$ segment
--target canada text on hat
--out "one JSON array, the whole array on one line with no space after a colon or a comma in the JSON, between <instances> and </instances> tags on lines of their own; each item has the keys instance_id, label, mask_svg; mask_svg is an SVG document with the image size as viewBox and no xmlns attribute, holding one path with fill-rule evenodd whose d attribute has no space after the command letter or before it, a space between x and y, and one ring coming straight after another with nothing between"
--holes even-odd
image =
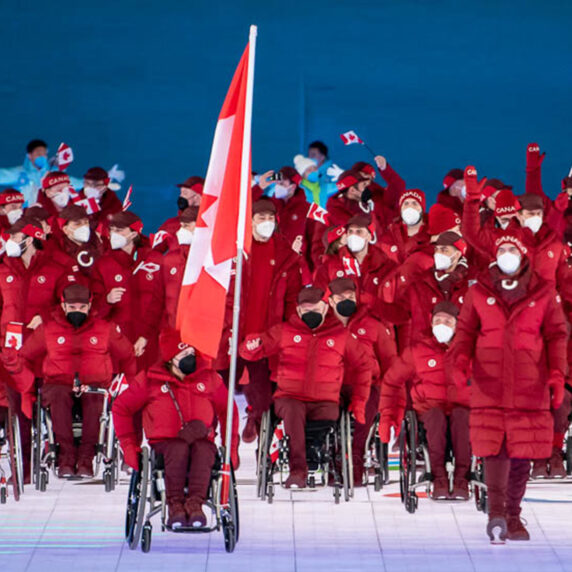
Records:
<instances>
[{"instance_id":1,"label":"canada text on hat","mask_svg":"<svg viewBox=\"0 0 572 572\"><path fill-rule=\"evenodd\" d=\"M69 176L65 173L61 172L48 172L42 180L42 189L46 190L56 185L64 183L70 185L70 180Z\"/></svg>"},{"instance_id":2,"label":"canada text on hat","mask_svg":"<svg viewBox=\"0 0 572 572\"><path fill-rule=\"evenodd\" d=\"M24 216L17 221L8 231L11 236L20 232L28 236L42 240L46 239L41 225L40 221Z\"/></svg>"},{"instance_id":3,"label":"canada text on hat","mask_svg":"<svg viewBox=\"0 0 572 572\"><path fill-rule=\"evenodd\" d=\"M340 175L336 184L338 191L343 191L355 185L364 180L360 173L356 171L352 170L347 170Z\"/></svg>"},{"instance_id":4,"label":"canada text on hat","mask_svg":"<svg viewBox=\"0 0 572 572\"><path fill-rule=\"evenodd\" d=\"M345 234L346 230L347 229L343 226L337 226L339 227L334 227L328 230L327 235L327 240L328 244L331 244L340 238Z\"/></svg>"},{"instance_id":5,"label":"canada text on hat","mask_svg":"<svg viewBox=\"0 0 572 572\"><path fill-rule=\"evenodd\" d=\"M521 208L520 204L517 199L514 195L511 190L507 189L502 189L498 194L495 199L495 216L502 217L502 216L516 214L517 210Z\"/></svg>"},{"instance_id":6,"label":"canada text on hat","mask_svg":"<svg viewBox=\"0 0 572 572\"><path fill-rule=\"evenodd\" d=\"M497 250L500 246L500 245L508 243L512 244L517 247L522 254L525 255L527 254L527 249L518 238L512 235L503 235L496 239L495 244Z\"/></svg>"},{"instance_id":7,"label":"canada text on hat","mask_svg":"<svg viewBox=\"0 0 572 572\"><path fill-rule=\"evenodd\" d=\"M0 194L0 207L8 204L23 204L25 201L24 195L15 189L9 188L3 190Z\"/></svg>"},{"instance_id":8,"label":"canada text on hat","mask_svg":"<svg viewBox=\"0 0 572 572\"><path fill-rule=\"evenodd\" d=\"M425 211L425 195L422 190L416 189L410 189L402 192L399 199L399 204L400 208L405 200L410 199L416 200L421 206L423 211Z\"/></svg>"},{"instance_id":9,"label":"canada text on hat","mask_svg":"<svg viewBox=\"0 0 572 572\"><path fill-rule=\"evenodd\" d=\"M190 346L182 341L178 330L172 329L166 329L159 334L159 347L162 359L166 362L168 362L174 358L179 353Z\"/></svg>"}]
</instances>

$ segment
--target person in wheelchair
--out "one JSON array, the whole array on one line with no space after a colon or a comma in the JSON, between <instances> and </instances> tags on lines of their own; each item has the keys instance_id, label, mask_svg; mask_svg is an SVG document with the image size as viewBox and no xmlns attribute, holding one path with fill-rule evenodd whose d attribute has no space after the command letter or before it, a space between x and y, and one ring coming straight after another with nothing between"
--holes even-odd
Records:
<instances>
[{"instance_id":1,"label":"person in wheelchair","mask_svg":"<svg viewBox=\"0 0 572 572\"><path fill-rule=\"evenodd\" d=\"M93 478L93 461L96 452L103 395L84 393L81 397L82 425L81 443L77 447L74 441L72 420L73 398L83 392L74 384L77 377L84 386L108 388L114 375L112 360L119 364L120 370L128 379L135 374L135 360L132 345L115 324L98 318L91 310L91 294L89 288L82 284L72 284L63 290L61 305L54 311L50 320L40 325L24 343L20 351L5 349L2 356L6 369L13 375L22 394L28 394L35 390L34 364L42 363L43 381L42 393L43 405L50 409L55 436L59 447L57 462L59 478L66 478L74 476Z\"/></svg>"},{"instance_id":2,"label":"person in wheelchair","mask_svg":"<svg viewBox=\"0 0 572 572\"><path fill-rule=\"evenodd\" d=\"M378 409L381 381L382 377L397 356L395 341L392 330L371 315L371 310L365 305L358 302L355 282L351 278L341 277L333 280L329 285L329 304L335 316L364 346L370 353L373 367L371 371L372 379L369 398L366 404L365 415L365 424L355 423L352 448L353 462L354 486L362 486L363 482L364 462L364 450L368 434L376 416ZM342 391L342 396L351 398L354 379L352 371L346 369Z\"/></svg>"},{"instance_id":3,"label":"person in wheelchair","mask_svg":"<svg viewBox=\"0 0 572 572\"><path fill-rule=\"evenodd\" d=\"M139 471L139 457L141 439L136 430L135 416L142 412L144 433L155 453L164 457L166 496L168 508L168 526L173 529L184 527L204 527L208 521L202 507L206 499L217 449L214 443L216 426L220 421L222 436L225 432L228 391L220 376L212 367L211 360L204 358L191 347L181 341L180 334L177 330L164 330L159 337L160 360L115 400L112 411L116 432L123 450L126 463ZM239 463L238 412L235 405L233 421L233 438L231 456L233 467L237 470Z\"/></svg>"},{"instance_id":4,"label":"person in wheelchair","mask_svg":"<svg viewBox=\"0 0 572 572\"><path fill-rule=\"evenodd\" d=\"M469 389L466 385L458 390L446 377L445 360L455 333L459 310L453 303L443 301L435 305L432 311L431 330L419 335L394 363L383 378L380 402L380 437L383 442L389 442L391 426L398 435L407 402L407 382L412 379L412 386L409 391L414 409L425 428L433 483L432 498L436 500L454 499L459 500L469 500L468 478L471 466L471 452L469 438ZM447 434L449 428L455 464L453 490L450 491L446 468Z\"/></svg>"},{"instance_id":5,"label":"person in wheelchair","mask_svg":"<svg viewBox=\"0 0 572 572\"><path fill-rule=\"evenodd\" d=\"M240 347L240 355L248 361L276 355L278 359L271 378L278 384L273 399L276 414L284 420L285 431L289 438L289 456L290 474L284 485L288 488L302 488L306 486L307 472L305 425L308 420L327 420L336 421L339 417L340 393L344 376L344 367L353 372L353 392L349 408L359 423L365 423L365 408L369 393L373 365L368 351L349 330L345 328L335 316L329 314L324 291L315 287L305 287L297 295L297 314L290 317L288 321L274 326L265 332L247 335Z\"/></svg>"}]
</instances>

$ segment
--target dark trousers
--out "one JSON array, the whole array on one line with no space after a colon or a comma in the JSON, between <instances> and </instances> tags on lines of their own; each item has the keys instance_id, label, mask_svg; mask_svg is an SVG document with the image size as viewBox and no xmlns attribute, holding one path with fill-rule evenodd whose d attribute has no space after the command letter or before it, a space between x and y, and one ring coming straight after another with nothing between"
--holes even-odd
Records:
<instances>
[{"instance_id":1,"label":"dark trousers","mask_svg":"<svg viewBox=\"0 0 572 572\"><path fill-rule=\"evenodd\" d=\"M422 414L420 418L424 425L426 433L427 443L432 472L434 479L443 479L447 477L445 464L447 441L447 430L450 426L451 442L455 459L455 471L454 478L460 480L466 479L470 470L471 462L471 452L469 434L469 408L459 407L453 408L448 416L441 408L436 407Z\"/></svg>"},{"instance_id":2,"label":"dark trousers","mask_svg":"<svg viewBox=\"0 0 572 572\"><path fill-rule=\"evenodd\" d=\"M378 386L372 385L369 398L366 404L365 413L366 424L362 424L355 422L352 445L352 454L354 467L362 467L364 460L365 446L369 432L378 411L380 390Z\"/></svg>"},{"instance_id":3,"label":"dark trousers","mask_svg":"<svg viewBox=\"0 0 572 572\"><path fill-rule=\"evenodd\" d=\"M81 396L82 422L82 436L80 446L76 448L73 435L72 410L74 402L74 395L68 385L44 384L42 388L43 405L49 408L52 420L56 441L59 445L58 465L74 465L80 461L90 462L94 457L99 434L100 418L103 405L103 395L85 393Z\"/></svg>"},{"instance_id":4,"label":"dark trousers","mask_svg":"<svg viewBox=\"0 0 572 572\"><path fill-rule=\"evenodd\" d=\"M157 442L152 445L154 453L163 455L164 461L166 495L169 500L184 501L185 495L184 489L186 484L188 491L187 497L200 499L203 503L206 499L217 448L212 442L206 439L200 439L195 441L190 445L182 439L174 438L168 440Z\"/></svg>"},{"instance_id":5,"label":"dark trousers","mask_svg":"<svg viewBox=\"0 0 572 572\"><path fill-rule=\"evenodd\" d=\"M306 402L290 398L277 398L275 402L275 412L284 422L285 432L289 437L289 456L290 472L300 474L304 476L307 474L305 425L307 421L316 420L327 420L336 421L339 416L339 404L330 401Z\"/></svg>"},{"instance_id":6,"label":"dark trousers","mask_svg":"<svg viewBox=\"0 0 572 572\"><path fill-rule=\"evenodd\" d=\"M500 452L494 456L485 457L484 464L490 517L501 516L518 516L521 510L520 505L525 493L530 470L530 460L509 458L506 448L506 442L503 442Z\"/></svg>"}]
</instances>

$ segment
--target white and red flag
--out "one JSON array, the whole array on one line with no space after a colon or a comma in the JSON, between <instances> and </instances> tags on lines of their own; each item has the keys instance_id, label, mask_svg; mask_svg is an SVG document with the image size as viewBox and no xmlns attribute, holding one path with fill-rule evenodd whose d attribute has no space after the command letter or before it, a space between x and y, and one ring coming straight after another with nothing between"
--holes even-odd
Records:
<instances>
[{"instance_id":1,"label":"white and red flag","mask_svg":"<svg viewBox=\"0 0 572 572\"><path fill-rule=\"evenodd\" d=\"M249 56L249 49L254 50L251 39L244 52L236 70L220 113L216 128L192 245L187 261L178 304L177 327L180 331L182 340L206 355L213 357L217 355L224 322L226 302L233 263L239 252L249 252L252 238L250 181L251 177L251 124L252 86L254 61Z\"/></svg>"},{"instance_id":2,"label":"white and red flag","mask_svg":"<svg viewBox=\"0 0 572 572\"><path fill-rule=\"evenodd\" d=\"M364 143L362 139L358 136L356 132L352 130L346 132L341 134L340 137L345 145L358 144L362 144Z\"/></svg>"},{"instance_id":3,"label":"white and red flag","mask_svg":"<svg viewBox=\"0 0 572 572\"><path fill-rule=\"evenodd\" d=\"M309 209L306 217L326 225L329 225L329 221L328 214L327 210L316 203L312 203Z\"/></svg>"},{"instance_id":4,"label":"white and red flag","mask_svg":"<svg viewBox=\"0 0 572 572\"><path fill-rule=\"evenodd\" d=\"M65 171L69 165L73 162L74 158L73 149L66 144L62 142L58 148L57 153L57 159L58 167L60 171Z\"/></svg>"},{"instance_id":5,"label":"white and red flag","mask_svg":"<svg viewBox=\"0 0 572 572\"><path fill-rule=\"evenodd\" d=\"M132 205L131 197L133 188L132 189L132 185L131 185L128 190L125 196L124 200L122 204L122 210L125 211L129 209Z\"/></svg>"}]
</instances>

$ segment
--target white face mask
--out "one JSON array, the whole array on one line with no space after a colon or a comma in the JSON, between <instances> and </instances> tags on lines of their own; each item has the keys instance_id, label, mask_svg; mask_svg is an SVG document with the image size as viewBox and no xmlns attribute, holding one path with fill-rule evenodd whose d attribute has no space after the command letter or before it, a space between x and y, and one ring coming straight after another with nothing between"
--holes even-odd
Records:
<instances>
[{"instance_id":1,"label":"white face mask","mask_svg":"<svg viewBox=\"0 0 572 572\"><path fill-rule=\"evenodd\" d=\"M497 257L497 263L502 272L506 274L513 274L519 270L521 262L521 257L510 252L506 252Z\"/></svg>"},{"instance_id":2,"label":"white face mask","mask_svg":"<svg viewBox=\"0 0 572 572\"><path fill-rule=\"evenodd\" d=\"M366 242L364 238L356 234L348 235L347 244L348 247L351 252L356 253L361 251L366 247Z\"/></svg>"},{"instance_id":3,"label":"white face mask","mask_svg":"<svg viewBox=\"0 0 572 572\"><path fill-rule=\"evenodd\" d=\"M543 222L543 220L541 216L533 216L524 220L524 225L525 227L530 229L535 235L541 227Z\"/></svg>"},{"instance_id":4,"label":"white face mask","mask_svg":"<svg viewBox=\"0 0 572 572\"><path fill-rule=\"evenodd\" d=\"M86 197L89 198L94 198L99 199L100 197L100 192L98 189L91 187L84 187L83 191Z\"/></svg>"},{"instance_id":5,"label":"white face mask","mask_svg":"<svg viewBox=\"0 0 572 572\"><path fill-rule=\"evenodd\" d=\"M111 248L114 250L122 249L127 245L128 241L126 237L116 232L110 232L110 240Z\"/></svg>"},{"instance_id":6,"label":"white face mask","mask_svg":"<svg viewBox=\"0 0 572 572\"><path fill-rule=\"evenodd\" d=\"M421 212L411 207L407 207L401 211L401 217L404 223L409 226L414 226L420 221L421 217Z\"/></svg>"},{"instance_id":7,"label":"white face mask","mask_svg":"<svg viewBox=\"0 0 572 572\"><path fill-rule=\"evenodd\" d=\"M265 239L269 239L274 232L276 225L275 221L264 221L256 225L256 231L258 235Z\"/></svg>"},{"instance_id":8,"label":"white face mask","mask_svg":"<svg viewBox=\"0 0 572 572\"><path fill-rule=\"evenodd\" d=\"M176 233L177 238L179 245L188 245L192 244L194 233L188 229L181 227Z\"/></svg>"},{"instance_id":9,"label":"white face mask","mask_svg":"<svg viewBox=\"0 0 572 572\"><path fill-rule=\"evenodd\" d=\"M69 190L68 189L64 189L55 195L51 199L55 205L61 208L64 208L68 204L70 196L69 194Z\"/></svg>"},{"instance_id":10,"label":"white face mask","mask_svg":"<svg viewBox=\"0 0 572 572\"><path fill-rule=\"evenodd\" d=\"M287 197L290 191L289 187L284 186L279 184L276 184L274 188L274 197L278 199L283 199Z\"/></svg>"},{"instance_id":11,"label":"white face mask","mask_svg":"<svg viewBox=\"0 0 572 572\"><path fill-rule=\"evenodd\" d=\"M84 243L88 242L90 237L90 229L89 225L84 225L73 230L73 237L76 241Z\"/></svg>"},{"instance_id":12,"label":"white face mask","mask_svg":"<svg viewBox=\"0 0 572 572\"><path fill-rule=\"evenodd\" d=\"M7 257L20 257L22 254L22 250L21 243L18 243L11 238L6 241L5 248Z\"/></svg>"},{"instance_id":13,"label":"white face mask","mask_svg":"<svg viewBox=\"0 0 572 572\"><path fill-rule=\"evenodd\" d=\"M433 325L432 330L433 334L439 343L448 343L452 338L455 332L453 328L444 324L438 324L434 326Z\"/></svg>"},{"instance_id":14,"label":"white face mask","mask_svg":"<svg viewBox=\"0 0 572 572\"><path fill-rule=\"evenodd\" d=\"M6 215L10 224L12 225L16 222L21 218L23 214L23 210L21 209L14 209L16 210L9 211Z\"/></svg>"},{"instance_id":15,"label":"white face mask","mask_svg":"<svg viewBox=\"0 0 572 572\"><path fill-rule=\"evenodd\" d=\"M501 229L505 230L508 226L510 224L510 220L502 221L499 220L499 225Z\"/></svg>"},{"instance_id":16,"label":"white face mask","mask_svg":"<svg viewBox=\"0 0 572 572\"><path fill-rule=\"evenodd\" d=\"M434 256L435 268L440 271L448 269L452 264L452 259L448 256L441 253L435 253Z\"/></svg>"}]
</instances>

